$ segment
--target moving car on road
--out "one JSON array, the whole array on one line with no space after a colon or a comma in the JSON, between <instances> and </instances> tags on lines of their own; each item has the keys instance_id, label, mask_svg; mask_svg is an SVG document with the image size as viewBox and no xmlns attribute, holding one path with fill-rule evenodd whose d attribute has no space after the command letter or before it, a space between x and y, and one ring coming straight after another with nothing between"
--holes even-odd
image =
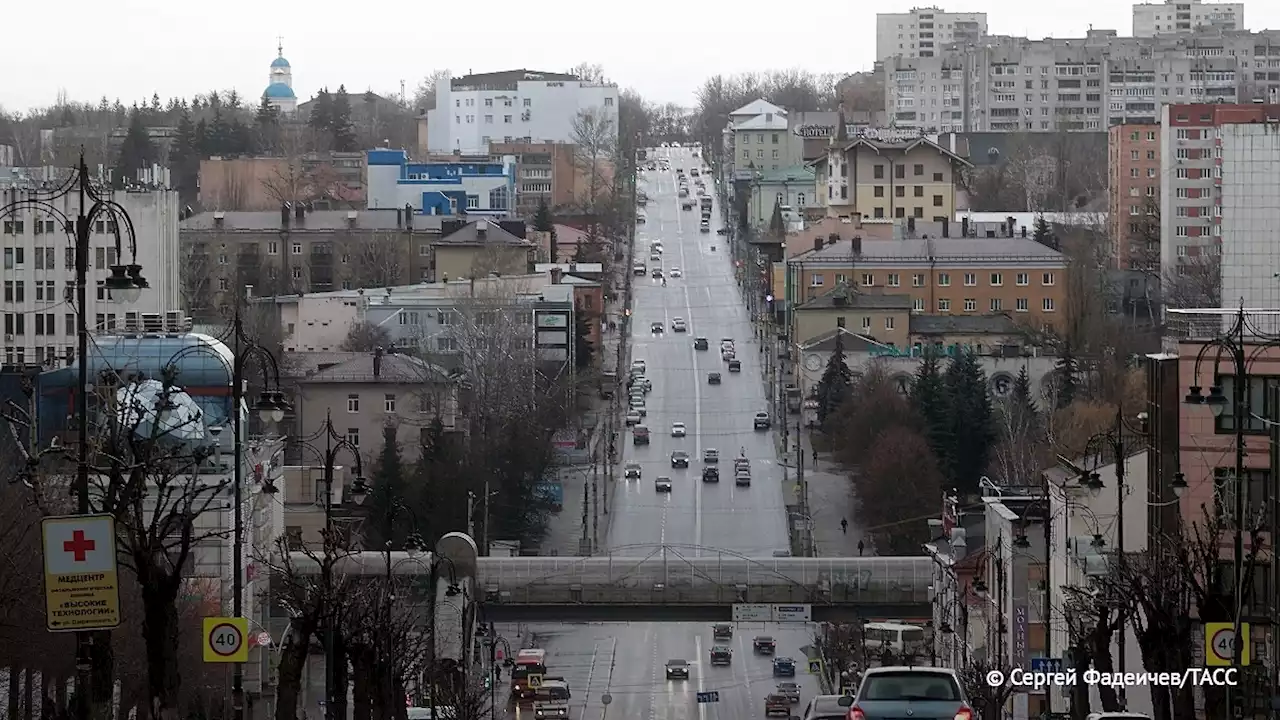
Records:
<instances>
[{"instance_id":1,"label":"moving car on road","mask_svg":"<svg viewBox=\"0 0 1280 720\"><path fill-rule=\"evenodd\" d=\"M970 719L975 717L973 709L966 700L963 689L953 669L927 666L886 666L867 668L850 707L849 717L861 720L887 720L901 718L916 720L954 720L958 718Z\"/></svg>"},{"instance_id":2,"label":"moving car on road","mask_svg":"<svg viewBox=\"0 0 1280 720\"><path fill-rule=\"evenodd\" d=\"M678 278L682 277L682 270L677 266L675 266L670 269L669 277L674 278Z\"/></svg>"},{"instance_id":3,"label":"moving car on road","mask_svg":"<svg viewBox=\"0 0 1280 720\"><path fill-rule=\"evenodd\" d=\"M567 682L562 678L556 678L544 677L535 692L533 705L535 719L560 718L568 719L569 714L569 705L571 694Z\"/></svg>"},{"instance_id":4,"label":"moving car on road","mask_svg":"<svg viewBox=\"0 0 1280 720\"><path fill-rule=\"evenodd\" d=\"M799 683L791 682L778 683L776 692L786 697L790 703L798 703L800 699L800 688Z\"/></svg>"},{"instance_id":5,"label":"moving car on road","mask_svg":"<svg viewBox=\"0 0 1280 720\"><path fill-rule=\"evenodd\" d=\"M727 623L713 624L713 638L717 640L728 639L732 639L733 635L733 626Z\"/></svg>"},{"instance_id":6,"label":"moving car on road","mask_svg":"<svg viewBox=\"0 0 1280 720\"><path fill-rule=\"evenodd\" d=\"M710 664L714 666L721 665L727 666L731 664L732 656L732 652L730 647L726 645L716 645L711 648L710 655Z\"/></svg>"},{"instance_id":7,"label":"moving car on road","mask_svg":"<svg viewBox=\"0 0 1280 720\"><path fill-rule=\"evenodd\" d=\"M688 662L682 659L669 659L666 664L666 679L689 679L690 675L690 671Z\"/></svg>"},{"instance_id":8,"label":"moving car on road","mask_svg":"<svg viewBox=\"0 0 1280 720\"><path fill-rule=\"evenodd\" d=\"M690 459L688 453L681 451L676 451L671 454L670 462L672 468L678 468L687 469L690 464Z\"/></svg>"},{"instance_id":9,"label":"moving car on road","mask_svg":"<svg viewBox=\"0 0 1280 720\"><path fill-rule=\"evenodd\" d=\"M695 339L694 346L696 350L701 351L705 351L709 349L709 344L707 338L703 337L699 337Z\"/></svg>"},{"instance_id":10,"label":"moving car on road","mask_svg":"<svg viewBox=\"0 0 1280 720\"><path fill-rule=\"evenodd\" d=\"M651 332L654 334L663 334L665 330L664 324L660 322L651 323Z\"/></svg>"},{"instance_id":11,"label":"moving car on road","mask_svg":"<svg viewBox=\"0 0 1280 720\"><path fill-rule=\"evenodd\" d=\"M717 372L712 372L708 374L708 383L712 385L716 385L721 384L721 374Z\"/></svg>"},{"instance_id":12,"label":"moving car on road","mask_svg":"<svg viewBox=\"0 0 1280 720\"><path fill-rule=\"evenodd\" d=\"M704 466L702 473L702 480L705 482L719 482L719 471L717 467L711 466Z\"/></svg>"},{"instance_id":13,"label":"moving car on road","mask_svg":"<svg viewBox=\"0 0 1280 720\"><path fill-rule=\"evenodd\" d=\"M771 426L771 420L769 414L766 412L759 412L754 415L753 428L757 430L768 430Z\"/></svg>"},{"instance_id":14,"label":"moving car on road","mask_svg":"<svg viewBox=\"0 0 1280 720\"><path fill-rule=\"evenodd\" d=\"M741 372L741 361L736 358L729 361L728 366L729 372Z\"/></svg>"},{"instance_id":15,"label":"moving car on road","mask_svg":"<svg viewBox=\"0 0 1280 720\"><path fill-rule=\"evenodd\" d=\"M703 463L718 463L719 459L718 450L714 448L705 448L703 451Z\"/></svg>"},{"instance_id":16,"label":"moving car on road","mask_svg":"<svg viewBox=\"0 0 1280 720\"><path fill-rule=\"evenodd\" d=\"M785 696L778 693L771 693L765 697L765 716L782 715L790 716L790 702Z\"/></svg>"},{"instance_id":17,"label":"moving car on road","mask_svg":"<svg viewBox=\"0 0 1280 720\"><path fill-rule=\"evenodd\" d=\"M655 279L659 279L663 278L663 270L660 268L654 268L651 272L651 277Z\"/></svg>"},{"instance_id":18,"label":"moving car on road","mask_svg":"<svg viewBox=\"0 0 1280 720\"><path fill-rule=\"evenodd\" d=\"M740 468L735 471L735 486L743 486L743 487L751 485L751 476L750 469Z\"/></svg>"},{"instance_id":19,"label":"moving car on road","mask_svg":"<svg viewBox=\"0 0 1280 720\"><path fill-rule=\"evenodd\" d=\"M685 320L681 317L677 317L672 320L672 329L674 332L681 333L687 332L687 325Z\"/></svg>"},{"instance_id":20,"label":"moving car on road","mask_svg":"<svg viewBox=\"0 0 1280 720\"><path fill-rule=\"evenodd\" d=\"M626 480L634 479L639 480L642 476L642 466L638 463L628 463L625 465L624 476Z\"/></svg>"},{"instance_id":21,"label":"moving car on road","mask_svg":"<svg viewBox=\"0 0 1280 720\"><path fill-rule=\"evenodd\" d=\"M655 479L655 491L661 493L665 492L668 493L672 492L672 482L670 477L660 476Z\"/></svg>"},{"instance_id":22,"label":"moving car on road","mask_svg":"<svg viewBox=\"0 0 1280 720\"><path fill-rule=\"evenodd\" d=\"M635 445L650 445L650 432L648 427L639 424L632 427L633 443Z\"/></svg>"},{"instance_id":23,"label":"moving car on road","mask_svg":"<svg viewBox=\"0 0 1280 720\"><path fill-rule=\"evenodd\" d=\"M778 657L773 660L772 667L774 677L794 677L796 673L796 665L794 659L787 657Z\"/></svg>"},{"instance_id":24,"label":"moving car on road","mask_svg":"<svg viewBox=\"0 0 1280 720\"><path fill-rule=\"evenodd\" d=\"M671 436L681 438L686 437L687 431L685 423L681 422L673 422L671 430Z\"/></svg>"},{"instance_id":25,"label":"moving car on road","mask_svg":"<svg viewBox=\"0 0 1280 720\"><path fill-rule=\"evenodd\" d=\"M770 636L756 636L753 640L753 650L758 654L769 655L773 655L776 648L776 644L774 638Z\"/></svg>"}]
</instances>

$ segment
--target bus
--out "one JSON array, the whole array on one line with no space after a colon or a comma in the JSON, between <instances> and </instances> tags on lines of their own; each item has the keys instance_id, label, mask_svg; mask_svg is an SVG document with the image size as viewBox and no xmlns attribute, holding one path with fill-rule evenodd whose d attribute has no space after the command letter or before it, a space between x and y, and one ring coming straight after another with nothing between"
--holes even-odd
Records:
<instances>
[{"instance_id":1,"label":"bus","mask_svg":"<svg viewBox=\"0 0 1280 720\"><path fill-rule=\"evenodd\" d=\"M542 649L531 648L520 650L517 654L511 676L511 693L513 698L517 700L529 700L534 698L535 690L529 687L529 677L533 675L542 677L546 675L546 651Z\"/></svg>"}]
</instances>

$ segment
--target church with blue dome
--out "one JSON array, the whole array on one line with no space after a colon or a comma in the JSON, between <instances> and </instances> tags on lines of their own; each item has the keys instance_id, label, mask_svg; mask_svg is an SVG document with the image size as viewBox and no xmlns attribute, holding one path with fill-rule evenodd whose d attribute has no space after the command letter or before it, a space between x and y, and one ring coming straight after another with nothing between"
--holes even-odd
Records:
<instances>
[{"instance_id":1,"label":"church with blue dome","mask_svg":"<svg viewBox=\"0 0 1280 720\"><path fill-rule=\"evenodd\" d=\"M297 98L292 86L292 76L290 63L283 56L282 43L278 48L278 57L271 62L269 74L269 83L262 96L283 114L291 114L295 112L297 107Z\"/></svg>"}]
</instances>

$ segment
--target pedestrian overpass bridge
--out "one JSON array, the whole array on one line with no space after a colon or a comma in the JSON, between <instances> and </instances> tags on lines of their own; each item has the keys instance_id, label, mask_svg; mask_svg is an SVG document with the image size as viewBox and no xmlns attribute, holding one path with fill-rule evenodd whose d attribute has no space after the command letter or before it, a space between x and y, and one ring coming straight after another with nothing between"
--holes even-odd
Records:
<instances>
[{"instance_id":1,"label":"pedestrian overpass bridge","mask_svg":"<svg viewBox=\"0 0 1280 720\"><path fill-rule=\"evenodd\" d=\"M392 575L451 577L468 576L466 597L481 604L486 621L539 620L729 620L734 604L809 604L814 622L877 617L930 618L931 560L927 557L794 558L790 557L751 558L725 550L690 546L650 545L618 548L608 554L585 557L454 557L428 552L354 552L335 560L334 576L386 576L389 562ZM290 559L295 571L318 574L320 564L314 552L294 552Z\"/></svg>"}]
</instances>

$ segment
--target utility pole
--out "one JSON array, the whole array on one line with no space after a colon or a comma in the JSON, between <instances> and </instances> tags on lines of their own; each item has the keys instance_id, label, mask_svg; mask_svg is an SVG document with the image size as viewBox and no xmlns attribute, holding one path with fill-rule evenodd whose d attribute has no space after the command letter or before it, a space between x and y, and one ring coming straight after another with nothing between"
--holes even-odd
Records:
<instances>
[{"instance_id":1,"label":"utility pole","mask_svg":"<svg viewBox=\"0 0 1280 720\"><path fill-rule=\"evenodd\" d=\"M810 513L808 498L808 491L804 473L805 469L805 455L802 444L802 437L800 432L801 422L797 421L796 439L797 475L797 481L799 501L807 530L807 538L803 544L806 557L814 556L815 552L813 540L813 523ZM783 424L785 428L787 424L784 416Z\"/></svg>"},{"instance_id":2,"label":"utility pole","mask_svg":"<svg viewBox=\"0 0 1280 720\"><path fill-rule=\"evenodd\" d=\"M468 491L466 499L467 534L474 539L475 535L474 502L475 498L474 492Z\"/></svg>"},{"instance_id":3,"label":"utility pole","mask_svg":"<svg viewBox=\"0 0 1280 720\"><path fill-rule=\"evenodd\" d=\"M489 554L490 530L490 505L492 494L488 478L486 478L483 488L484 494L482 505L483 509L483 516L482 535L483 547L482 554L486 556Z\"/></svg>"},{"instance_id":4,"label":"utility pole","mask_svg":"<svg viewBox=\"0 0 1280 720\"><path fill-rule=\"evenodd\" d=\"M1126 563L1125 546L1125 473L1126 455L1123 435L1125 428L1122 409L1117 408L1115 434L1113 445L1116 481L1117 523L1117 559L1122 563ZM1126 639L1128 632L1128 623L1120 623L1118 643L1118 672L1123 675L1126 668ZM1116 689L1122 712L1127 708L1127 700L1124 684Z\"/></svg>"},{"instance_id":5,"label":"utility pole","mask_svg":"<svg viewBox=\"0 0 1280 720\"><path fill-rule=\"evenodd\" d=\"M591 492L592 532L592 544L593 552L598 545L599 539L598 534L599 514L598 491L599 465L599 446L597 442L596 448L592 452L592 474L590 486Z\"/></svg>"}]
</instances>

